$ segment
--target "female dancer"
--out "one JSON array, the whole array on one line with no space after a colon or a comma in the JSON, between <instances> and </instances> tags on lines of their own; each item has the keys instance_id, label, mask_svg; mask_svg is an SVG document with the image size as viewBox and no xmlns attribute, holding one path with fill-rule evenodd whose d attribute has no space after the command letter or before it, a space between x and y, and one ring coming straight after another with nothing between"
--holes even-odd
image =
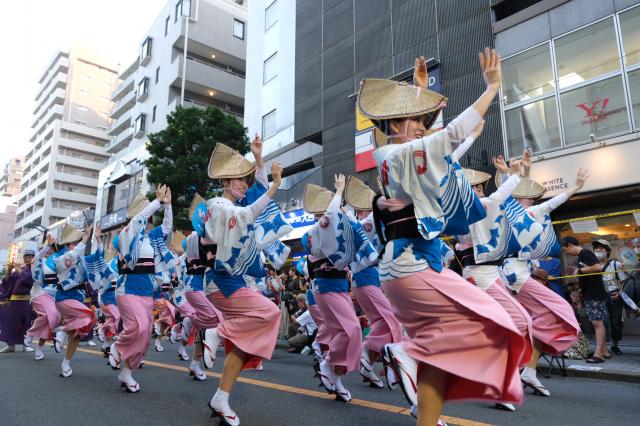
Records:
<instances>
[{"instance_id":1,"label":"female dancer","mask_svg":"<svg viewBox=\"0 0 640 426\"><path fill-rule=\"evenodd\" d=\"M336 399L348 402L352 399L349 391L342 382L342 376L358 369L363 348L360 325L349 292L349 283L347 279L348 266L352 264L360 270L372 264L377 258L377 253L369 241L357 234L347 215L341 211L342 196L345 186L345 179L343 175L336 175L335 179L336 195L325 189L309 183L305 188L304 201L305 211L316 216L317 222L308 233L308 239L310 254L308 267L310 275L318 289L318 293L315 297L330 337L326 357L319 365L316 377L329 393L336 393ZM356 252L361 253L360 249L363 241L366 247L356 261Z\"/></svg>"},{"instance_id":2,"label":"female dancer","mask_svg":"<svg viewBox=\"0 0 640 426\"><path fill-rule=\"evenodd\" d=\"M360 373L366 381L370 382L371 386L380 388L384 387L383 382L376 376L372 366L381 354L385 345L391 343L399 343L402 339L402 332L400 323L393 314L389 301L382 291L377 265L373 265L357 272L352 270L355 287L352 291L355 299L366 315L370 323L370 333L366 336L360 361L361 365ZM371 209L375 192L362 182L353 176L349 176L345 196L345 201L356 210L357 217L362 229L375 248L380 252L383 248L380 244L376 234ZM389 383L389 387L395 387L395 383Z\"/></svg>"},{"instance_id":3,"label":"female dancer","mask_svg":"<svg viewBox=\"0 0 640 426\"><path fill-rule=\"evenodd\" d=\"M46 266L46 262L53 250L52 246L55 240L52 235L46 234L46 243L42 249L37 253L32 262L32 272L34 283L31 292L31 302L33 311L38 315L30 328L27 332L27 336L34 337L39 339L38 344L35 349L35 361L45 358L43 349L46 341L53 339L53 332L60 322L61 316L55 306L55 298L57 279L57 275Z\"/></svg>"},{"instance_id":4,"label":"female dancer","mask_svg":"<svg viewBox=\"0 0 640 426\"><path fill-rule=\"evenodd\" d=\"M565 202L583 187L588 175L587 171L579 170L575 186L539 205L533 205L534 201L543 195L545 190L542 185L528 178L528 172L531 166L531 152L525 151L523 161L526 175L511 193L535 222L543 227L542 235L536 242L522 248L516 257L510 257L504 260L503 269L513 291L517 293L516 298L531 316L534 342L534 350L530 361L521 374L521 381L533 390L536 395L550 396L549 390L541 384L537 377L536 370L538 360L542 351L556 356L567 350L579 339L580 328L570 304L550 289L531 278L529 262L536 259L542 259L548 256L558 256L560 249L550 218L551 212ZM503 163L498 169L500 180L504 180L510 170Z\"/></svg>"},{"instance_id":5,"label":"female dancer","mask_svg":"<svg viewBox=\"0 0 640 426\"><path fill-rule=\"evenodd\" d=\"M444 400L480 399L519 403L522 399L522 388L518 381L517 373L525 343L513 321L500 305L482 291L441 265L441 242L437 237L444 232L457 235L469 233L468 224L481 220L486 214L467 182L460 184L455 175L460 166L452 158L453 145L462 142L480 122L500 87L500 58L494 51L487 48L479 57L487 89L474 104L440 131L425 136L446 99L424 89L384 80L365 80L359 92L358 103L361 112L377 124L376 142L379 147L374 154L386 196L376 198L373 205L378 233L386 244L380 264L380 277L396 317L406 328L410 340L385 346L385 360L393 365L400 384L411 403L418 402L418 425L437 425ZM422 77L426 77L426 64L420 65ZM391 138L392 144L380 146Z\"/></svg>"},{"instance_id":6,"label":"female dancer","mask_svg":"<svg viewBox=\"0 0 640 426\"><path fill-rule=\"evenodd\" d=\"M116 290L116 298L123 323L123 331L119 334L116 342L112 344L109 353L109 363L113 369L118 369L124 360L124 366L117 377L127 392L134 393L139 392L140 387L132 375L132 370L139 367L147 348L152 329L153 315L153 295L155 276L168 268L165 264L174 258L166 247L166 237L172 232L173 220L171 205L171 190L164 185L157 185L155 201L149 202L142 193L138 194L129 208L128 214L130 221L114 240L114 246L119 252L120 278L122 282ZM150 218L162 205L164 205L164 218L161 227L151 228Z\"/></svg>"},{"instance_id":7,"label":"female dancer","mask_svg":"<svg viewBox=\"0 0 640 426\"><path fill-rule=\"evenodd\" d=\"M63 230L58 244L64 247L52 256L54 264L54 270L57 275L58 283L55 298L56 308L60 313L64 324L63 331L69 338L66 354L63 360L60 376L64 378L70 377L72 373L70 362L82 337L86 336L92 329L95 322L95 316L94 311L84 305L85 293L85 280L86 274L83 264L84 250L91 232L91 226L87 225L84 233L68 223Z\"/></svg>"},{"instance_id":8,"label":"female dancer","mask_svg":"<svg viewBox=\"0 0 640 426\"><path fill-rule=\"evenodd\" d=\"M208 298L224 317L224 321L215 329L208 329L206 338L207 346L215 348L220 340L225 338L228 350L219 386L209 405L213 415L230 425L240 425L239 418L229 405L229 395L240 372L246 363L255 359L270 359L274 349L279 327L280 313L277 307L266 298L247 287L243 275L257 276L264 268L260 260L259 251L291 229L271 229L266 232L256 232L254 227L256 218L267 208L280 185L282 169L277 163L272 166L273 183L267 192L247 207L236 206L236 202L244 197L253 178L256 167L245 159L241 154L225 145L218 143L211 157L209 165L209 178L223 180L223 195L195 206L192 218L195 231L200 235L207 266L205 273ZM261 159L256 158L258 167L262 169Z\"/></svg>"}]
</instances>

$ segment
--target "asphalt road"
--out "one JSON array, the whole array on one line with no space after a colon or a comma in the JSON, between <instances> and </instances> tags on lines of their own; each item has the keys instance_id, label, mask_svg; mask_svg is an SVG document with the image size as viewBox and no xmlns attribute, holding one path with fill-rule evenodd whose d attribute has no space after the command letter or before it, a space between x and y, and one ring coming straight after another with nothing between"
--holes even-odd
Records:
<instances>
[{"instance_id":1,"label":"asphalt road","mask_svg":"<svg viewBox=\"0 0 640 426\"><path fill-rule=\"evenodd\" d=\"M179 361L176 356L177 346L164 342L165 351L161 353L149 349L146 367L134 374L141 386L141 393L128 395L119 386L116 372L107 367L96 347L83 346L72 362L74 376L65 380L58 376L62 357L47 347L45 360L36 362L30 353L0 354L0 425L182 425L218 425L218 420L209 418L208 402L215 391L223 359L222 350L206 382L196 382L190 379L186 370L188 362ZM360 382L359 375L352 374L345 381L354 398L354 402L347 404L330 400L312 377L312 358L277 350L272 360L265 363L264 371L245 371L236 386L229 402L240 417L242 425L411 425L416 423L408 414L406 404L400 391L372 389ZM454 403L446 405L445 414L450 425L575 425L640 425L640 388L637 384L555 376L543 381L552 393L552 398L534 396L527 392L524 405L514 413L498 411L483 403Z\"/></svg>"}]
</instances>

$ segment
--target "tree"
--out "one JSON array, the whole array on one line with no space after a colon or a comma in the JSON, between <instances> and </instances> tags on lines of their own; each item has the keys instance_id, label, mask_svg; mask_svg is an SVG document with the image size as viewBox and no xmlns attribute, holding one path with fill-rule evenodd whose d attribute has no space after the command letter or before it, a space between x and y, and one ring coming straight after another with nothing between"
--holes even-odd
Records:
<instances>
[{"instance_id":1,"label":"tree","mask_svg":"<svg viewBox=\"0 0 640 426\"><path fill-rule=\"evenodd\" d=\"M189 205L196 192L206 198L213 196L220 187L220 183L209 178L207 172L210 156L219 141L245 154L249 148L246 130L233 116L226 114L216 107L210 107L206 109L194 108L183 108L179 106L176 110L167 116L167 127L163 130L149 135L147 147L150 157L144 162L148 172L147 179L151 184L162 183L170 187L173 195L174 223L178 229L190 229L191 225L188 216Z\"/></svg>"}]
</instances>

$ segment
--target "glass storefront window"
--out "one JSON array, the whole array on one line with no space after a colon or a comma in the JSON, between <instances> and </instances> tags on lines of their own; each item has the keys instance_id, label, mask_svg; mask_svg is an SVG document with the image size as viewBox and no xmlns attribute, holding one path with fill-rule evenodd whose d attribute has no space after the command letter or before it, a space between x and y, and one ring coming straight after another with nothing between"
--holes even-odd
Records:
<instances>
[{"instance_id":1,"label":"glass storefront window","mask_svg":"<svg viewBox=\"0 0 640 426\"><path fill-rule=\"evenodd\" d=\"M626 56L626 65L631 66L640 63L640 7L636 7L624 12L619 15L625 58Z\"/></svg>"},{"instance_id":2,"label":"glass storefront window","mask_svg":"<svg viewBox=\"0 0 640 426\"><path fill-rule=\"evenodd\" d=\"M511 104L540 96L553 91L553 76L550 49L550 45L547 43L514 56L506 59L502 62L503 84L503 97L505 105Z\"/></svg>"},{"instance_id":3,"label":"glass storefront window","mask_svg":"<svg viewBox=\"0 0 640 426\"><path fill-rule=\"evenodd\" d=\"M582 82L619 69L619 57L613 18L609 18L559 38L555 40L555 46L558 81L560 89L566 88Z\"/></svg>"},{"instance_id":4,"label":"glass storefront window","mask_svg":"<svg viewBox=\"0 0 640 426\"><path fill-rule=\"evenodd\" d=\"M546 99L531 103L520 107L505 111L505 115L509 153L509 157L520 156L524 148L530 148L535 152L544 151L560 147L561 142L557 117L557 109L555 97L551 97Z\"/></svg>"},{"instance_id":5,"label":"glass storefront window","mask_svg":"<svg viewBox=\"0 0 640 426\"><path fill-rule=\"evenodd\" d=\"M589 142L591 134L599 138L630 130L627 114L627 105L624 93L621 76L617 76L560 94L560 100L566 145L572 145Z\"/></svg>"},{"instance_id":6,"label":"glass storefront window","mask_svg":"<svg viewBox=\"0 0 640 426\"><path fill-rule=\"evenodd\" d=\"M640 129L640 69L631 72L628 74L629 88L633 113L634 120L636 129Z\"/></svg>"}]
</instances>

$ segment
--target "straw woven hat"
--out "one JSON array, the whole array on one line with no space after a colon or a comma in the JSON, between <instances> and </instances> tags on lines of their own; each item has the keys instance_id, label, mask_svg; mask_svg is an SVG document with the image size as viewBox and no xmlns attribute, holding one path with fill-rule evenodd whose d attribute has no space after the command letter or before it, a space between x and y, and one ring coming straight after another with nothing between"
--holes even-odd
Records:
<instances>
[{"instance_id":1,"label":"straw woven hat","mask_svg":"<svg viewBox=\"0 0 640 426\"><path fill-rule=\"evenodd\" d=\"M348 176L345 191L345 200L352 208L359 210L371 210L372 208L373 200L376 194L371 188L358 178L353 176Z\"/></svg>"},{"instance_id":2,"label":"straw woven hat","mask_svg":"<svg viewBox=\"0 0 640 426\"><path fill-rule=\"evenodd\" d=\"M180 255L184 253L184 250L182 245L182 241L186 240L186 236L180 231L176 230L173 234L171 242L171 246L175 252L179 254Z\"/></svg>"},{"instance_id":3,"label":"straw woven hat","mask_svg":"<svg viewBox=\"0 0 640 426\"><path fill-rule=\"evenodd\" d=\"M306 184L304 193L303 202L304 209L307 213L314 214L323 214L325 213L335 194L327 189L323 187L313 184Z\"/></svg>"},{"instance_id":4,"label":"straw woven hat","mask_svg":"<svg viewBox=\"0 0 640 426\"><path fill-rule=\"evenodd\" d=\"M374 127L372 134L372 141L375 147L378 148L385 145L392 144L394 139L390 137L384 132L380 128ZM426 137L438 131L433 129L428 129L425 135Z\"/></svg>"},{"instance_id":5,"label":"straw woven hat","mask_svg":"<svg viewBox=\"0 0 640 426\"><path fill-rule=\"evenodd\" d=\"M406 82L383 79L364 79L358 94L357 104L360 111L364 116L374 121L420 116L426 114L431 116L427 123L427 130L433 125L439 111L445 106L447 101L446 97L433 91L416 86L407 84Z\"/></svg>"},{"instance_id":6,"label":"straw woven hat","mask_svg":"<svg viewBox=\"0 0 640 426\"><path fill-rule=\"evenodd\" d=\"M127 213L127 217L130 219L134 217L142 211L150 202L141 190L135 197L128 209Z\"/></svg>"},{"instance_id":7,"label":"straw woven hat","mask_svg":"<svg viewBox=\"0 0 640 426\"><path fill-rule=\"evenodd\" d=\"M527 176L522 176L521 181L516 188L512 191L511 196L518 198L525 198L536 199L541 197L546 191L543 185L531 179ZM499 187L502 183L502 177L500 173L497 173L495 179L496 187Z\"/></svg>"},{"instance_id":8,"label":"straw woven hat","mask_svg":"<svg viewBox=\"0 0 640 426\"><path fill-rule=\"evenodd\" d=\"M83 237L84 233L80 230L73 226L74 225L67 224L64 228L61 235L58 245L62 245L79 242Z\"/></svg>"},{"instance_id":9,"label":"straw woven hat","mask_svg":"<svg viewBox=\"0 0 640 426\"><path fill-rule=\"evenodd\" d=\"M463 169L464 174L470 185L474 186L479 184L483 184L491 179L491 175L487 173L471 169L467 169Z\"/></svg>"},{"instance_id":10,"label":"straw woven hat","mask_svg":"<svg viewBox=\"0 0 640 426\"><path fill-rule=\"evenodd\" d=\"M193 217L193 215L198 205L202 204L200 203L205 203L206 205L206 200L198 194L196 193L191 203L189 210L189 217L190 221Z\"/></svg>"},{"instance_id":11,"label":"straw woven hat","mask_svg":"<svg viewBox=\"0 0 640 426\"><path fill-rule=\"evenodd\" d=\"M213 179L243 178L255 172L256 166L244 158L244 156L237 151L219 142L212 153L208 167L208 176Z\"/></svg>"}]
</instances>

